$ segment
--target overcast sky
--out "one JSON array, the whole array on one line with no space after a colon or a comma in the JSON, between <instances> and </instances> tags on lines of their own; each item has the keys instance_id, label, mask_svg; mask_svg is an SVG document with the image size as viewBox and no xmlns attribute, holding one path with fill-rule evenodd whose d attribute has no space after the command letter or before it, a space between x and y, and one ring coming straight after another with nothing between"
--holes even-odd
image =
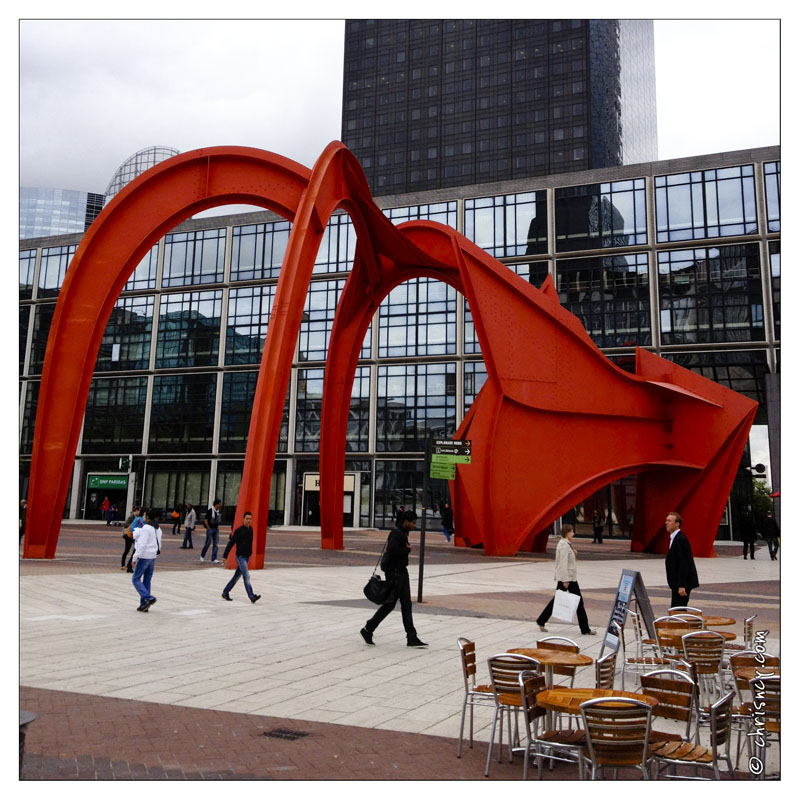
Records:
<instances>
[{"instance_id":1,"label":"overcast sky","mask_svg":"<svg viewBox=\"0 0 800 800\"><path fill-rule=\"evenodd\" d=\"M269 149L311 167L327 142L340 138L344 23L340 20L23 20L20 25L20 185L103 191L118 166L135 151L154 144L173 146L182 152L200 147L231 144ZM655 22L660 159L779 144L779 23L774 20L672 20Z\"/></svg>"}]
</instances>

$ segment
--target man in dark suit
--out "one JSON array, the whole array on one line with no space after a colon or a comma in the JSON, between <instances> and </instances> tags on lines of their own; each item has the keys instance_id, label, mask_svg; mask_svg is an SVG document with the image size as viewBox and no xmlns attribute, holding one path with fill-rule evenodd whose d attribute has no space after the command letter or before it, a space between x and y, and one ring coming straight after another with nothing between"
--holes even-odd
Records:
<instances>
[{"instance_id":1,"label":"man in dark suit","mask_svg":"<svg viewBox=\"0 0 800 800\"><path fill-rule=\"evenodd\" d=\"M671 607L688 605L691 591L699 586L699 582L689 539L681 530L682 519L679 513L673 511L668 514L665 521L665 527L670 536L670 544L665 563L668 584L672 592Z\"/></svg>"}]
</instances>

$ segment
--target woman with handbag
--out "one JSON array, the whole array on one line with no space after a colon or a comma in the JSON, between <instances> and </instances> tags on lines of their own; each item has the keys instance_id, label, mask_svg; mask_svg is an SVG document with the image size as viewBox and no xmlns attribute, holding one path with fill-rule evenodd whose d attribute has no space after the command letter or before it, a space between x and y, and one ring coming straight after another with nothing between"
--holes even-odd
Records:
<instances>
[{"instance_id":1,"label":"woman with handbag","mask_svg":"<svg viewBox=\"0 0 800 800\"><path fill-rule=\"evenodd\" d=\"M555 566L556 590L566 591L580 598L576 613L582 635L595 635L596 631L590 628L577 579L576 555L577 551L573 543L574 529L572 525L567 524L561 528L561 537L556 548ZM547 632L546 623L550 618L553 610L554 598L552 598L536 620L541 631Z\"/></svg>"}]
</instances>

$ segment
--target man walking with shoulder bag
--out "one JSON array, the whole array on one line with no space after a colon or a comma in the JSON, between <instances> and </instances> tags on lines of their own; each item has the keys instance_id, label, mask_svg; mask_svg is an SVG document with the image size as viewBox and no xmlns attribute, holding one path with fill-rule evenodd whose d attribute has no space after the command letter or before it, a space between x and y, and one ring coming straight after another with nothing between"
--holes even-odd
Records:
<instances>
[{"instance_id":1,"label":"man walking with shoulder bag","mask_svg":"<svg viewBox=\"0 0 800 800\"><path fill-rule=\"evenodd\" d=\"M381 561L381 568L384 572L387 580L395 584L397 590L394 599L380 606L372 617L361 630L360 634L367 644L374 645L373 633L383 619L391 613L399 598L403 624L406 634L408 647L428 647L418 637L413 621L412 613L409 575L407 569L411 547L408 540L409 532L416 527L417 514L413 511L403 511L398 516L398 526L389 533L385 553Z\"/></svg>"}]
</instances>

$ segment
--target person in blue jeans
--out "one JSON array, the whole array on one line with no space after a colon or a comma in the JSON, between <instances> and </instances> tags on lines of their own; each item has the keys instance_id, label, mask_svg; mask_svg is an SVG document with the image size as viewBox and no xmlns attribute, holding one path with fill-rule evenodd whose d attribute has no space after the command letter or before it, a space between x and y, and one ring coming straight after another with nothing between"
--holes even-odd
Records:
<instances>
[{"instance_id":1,"label":"person in blue jeans","mask_svg":"<svg viewBox=\"0 0 800 800\"><path fill-rule=\"evenodd\" d=\"M215 499L213 502L212 507L208 508L204 521L204 526L206 529L206 536L205 543L201 552L200 560L203 561L210 545L212 548L212 563L222 563L217 559L218 551L218 544L219 528L221 516L220 512L222 504L221 500Z\"/></svg>"},{"instance_id":2,"label":"person in blue jeans","mask_svg":"<svg viewBox=\"0 0 800 800\"><path fill-rule=\"evenodd\" d=\"M243 578L246 591L252 603L257 602L262 596L254 593L250 582L248 560L252 553L253 532L252 527L252 513L248 511L243 515L243 524L234 531L226 546L223 556L223 561L227 558L231 550L236 547L236 554L237 568L231 579L222 591L222 598L228 601L233 601L229 594L240 578Z\"/></svg>"},{"instance_id":3,"label":"person in blue jeans","mask_svg":"<svg viewBox=\"0 0 800 800\"><path fill-rule=\"evenodd\" d=\"M149 611L149 607L156 602L156 597L151 594L151 582L156 560L161 548L161 535L157 513L152 510L148 510L143 513L144 525L133 531L134 541L134 553L132 559L134 567L132 582L134 587L140 596L140 604L137 609L140 613Z\"/></svg>"}]
</instances>

